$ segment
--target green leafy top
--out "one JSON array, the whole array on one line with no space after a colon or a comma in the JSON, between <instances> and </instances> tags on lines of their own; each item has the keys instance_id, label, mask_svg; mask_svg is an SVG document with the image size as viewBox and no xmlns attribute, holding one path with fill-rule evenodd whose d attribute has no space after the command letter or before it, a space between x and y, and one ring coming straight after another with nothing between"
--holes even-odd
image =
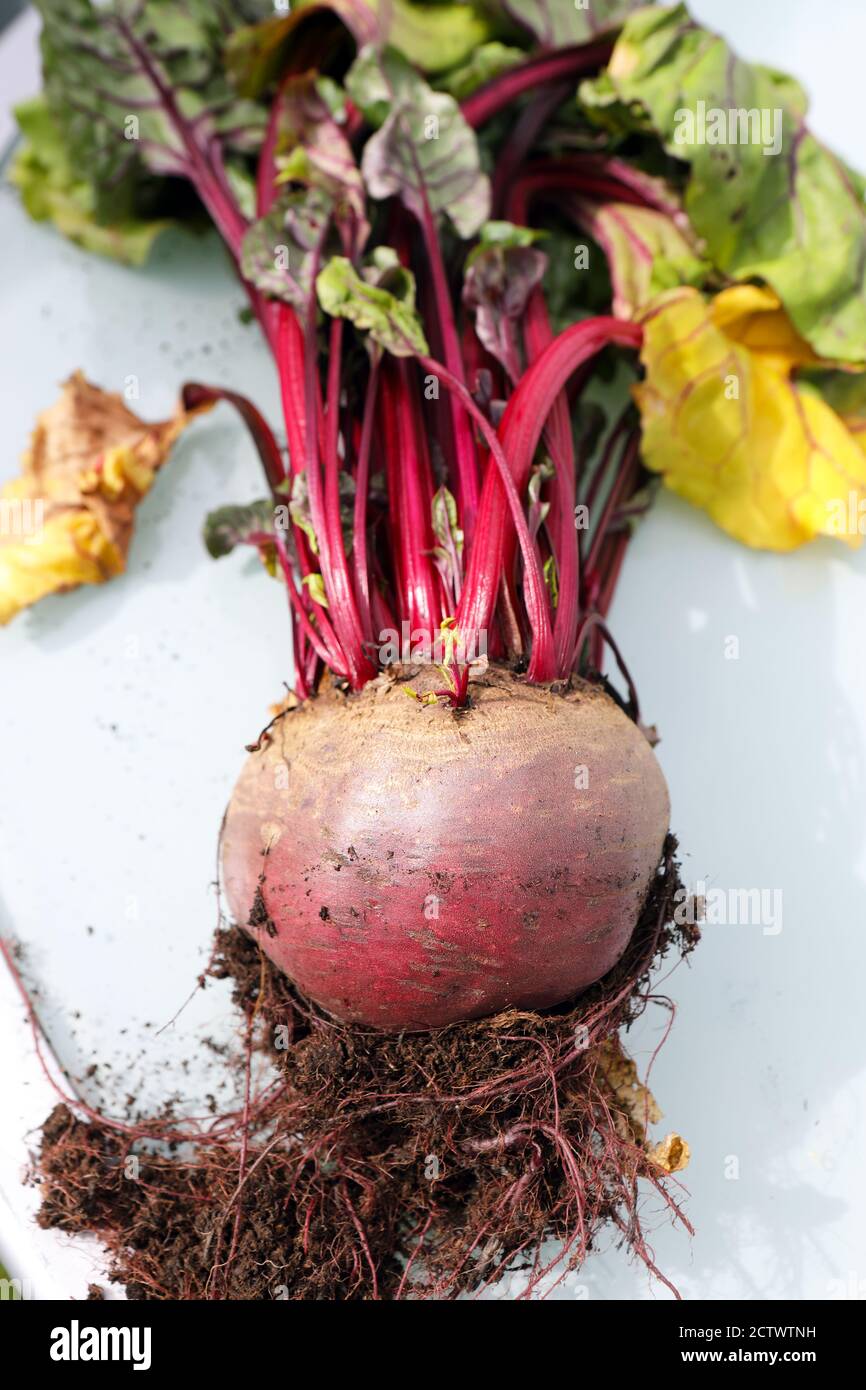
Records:
<instances>
[{"instance_id":1,"label":"green leafy top","mask_svg":"<svg viewBox=\"0 0 866 1390\"><path fill-rule=\"evenodd\" d=\"M338 215L348 213L361 225L365 220L364 189L351 147L332 109L333 91L312 73L288 80L282 87L277 112L275 161L277 184L298 183L322 189L333 200Z\"/></svg>"},{"instance_id":2,"label":"green leafy top","mask_svg":"<svg viewBox=\"0 0 866 1390\"><path fill-rule=\"evenodd\" d=\"M653 132L668 151L691 167L684 205L694 232L706 242L708 256L717 268L733 279L762 278L777 292L800 332L822 357L861 362L866 356L866 212L857 182L843 164L816 139L803 123L806 101L797 83L783 75L738 59L724 40L693 22L684 6L644 9L627 21L604 74L581 85L583 106L614 133Z\"/></svg>"},{"instance_id":3,"label":"green leafy top","mask_svg":"<svg viewBox=\"0 0 866 1390\"><path fill-rule=\"evenodd\" d=\"M465 62L449 70L439 81L439 85L449 92L456 100L463 101L481 86L525 59L526 55L522 49L496 41L480 45L470 54Z\"/></svg>"},{"instance_id":4,"label":"green leafy top","mask_svg":"<svg viewBox=\"0 0 866 1390\"><path fill-rule=\"evenodd\" d=\"M415 283L412 274L401 266L390 248L382 247L375 250L371 264L360 277L346 257L333 257L317 277L316 286L320 306L330 316L347 318L358 329L369 333L375 343L397 356L427 354L429 350L415 307Z\"/></svg>"},{"instance_id":5,"label":"green leafy top","mask_svg":"<svg viewBox=\"0 0 866 1390\"><path fill-rule=\"evenodd\" d=\"M140 179L144 170L160 174L184 173L191 153L168 114L176 108L196 142L216 138L228 150L247 151L259 148L265 119L265 109L240 99L229 81L223 60L223 46L232 27L259 17L269 9L265 0L146 0L116 0L97 5L91 0L35 0L43 21L41 40L45 94L73 166L86 171L98 192L97 215L109 219L118 206L127 206L129 185Z\"/></svg>"},{"instance_id":6,"label":"green leafy top","mask_svg":"<svg viewBox=\"0 0 866 1390\"><path fill-rule=\"evenodd\" d=\"M113 219L107 222L97 221L96 212L100 200L98 187L73 169L62 133L42 96L18 105L15 115L25 140L14 161L10 177L19 190L28 213L37 221L51 220L64 235L87 251L95 252L132 265L140 265L146 260L155 239L171 222L167 217L136 215L147 189L141 186L126 189L130 199L125 209L116 198Z\"/></svg>"},{"instance_id":7,"label":"green leafy top","mask_svg":"<svg viewBox=\"0 0 866 1390\"><path fill-rule=\"evenodd\" d=\"M333 113L334 93L312 74L290 79L281 90L276 110L274 162L278 195L270 211L247 229L242 243L241 266L245 278L265 293L287 301L303 312L312 287L313 267L341 244L357 252L363 248L370 230L365 214L365 191L349 142Z\"/></svg>"},{"instance_id":8,"label":"green leafy top","mask_svg":"<svg viewBox=\"0 0 866 1390\"><path fill-rule=\"evenodd\" d=\"M302 43L307 22L329 14L349 31L358 49L369 43L379 47L389 43L422 70L434 73L444 72L469 60L474 52L491 34L491 19L484 4L464 3L419 3L413 0L314 0L295 0L289 15L272 15L259 24L245 27L233 35L227 48L227 61L243 94L257 96L280 75L290 54ZM330 40L339 32L339 24L334 24ZM332 51L340 46L330 41Z\"/></svg>"},{"instance_id":9,"label":"green leafy top","mask_svg":"<svg viewBox=\"0 0 866 1390\"><path fill-rule=\"evenodd\" d=\"M333 200L321 188L286 190L275 202L269 213L257 220L247 229L242 244L240 265L243 276L265 294L292 304L299 312L304 312L312 286L313 268L334 235L330 229L334 208Z\"/></svg>"},{"instance_id":10,"label":"green leafy top","mask_svg":"<svg viewBox=\"0 0 866 1390\"><path fill-rule=\"evenodd\" d=\"M563 46L584 43L620 25L630 12L640 8L641 0L588 0L588 4L575 0L491 0L492 8L529 31L545 47Z\"/></svg>"},{"instance_id":11,"label":"green leafy top","mask_svg":"<svg viewBox=\"0 0 866 1390\"><path fill-rule=\"evenodd\" d=\"M381 53L369 45L362 50L346 77L346 87L352 99L371 123L379 128L366 144L361 168L368 191L379 200L396 195L422 221L427 213L445 213L460 236L467 239L476 233L490 212L490 184L482 170L477 139L452 96L432 89L399 53L390 48Z\"/></svg>"}]
</instances>

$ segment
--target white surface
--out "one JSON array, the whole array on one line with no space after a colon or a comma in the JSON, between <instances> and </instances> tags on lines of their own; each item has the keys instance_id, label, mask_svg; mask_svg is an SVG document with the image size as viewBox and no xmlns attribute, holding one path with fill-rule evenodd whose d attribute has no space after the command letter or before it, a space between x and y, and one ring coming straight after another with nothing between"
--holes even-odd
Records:
<instances>
[{"instance_id":1,"label":"white surface","mask_svg":"<svg viewBox=\"0 0 866 1390\"><path fill-rule=\"evenodd\" d=\"M33 95L39 88L39 67L38 44L39 18L35 9L29 8L16 17L0 35L0 126L0 151L4 150L17 131L13 110L17 103Z\"/></svg>"},{"instance_id":2,"label":"white surface","mask_svg":"<svg viewBox=\"0 0 866 1390\"><path fill-rule=\"evenodd\" d=\"M781 558L743 552L696 512L665 497L639 532L626 564L613 624L638 682L646 718L658 723L687 879L715 887L781 889L784 930L771 937L758 926L707 927L701 950L663 986L677 1002L677 1025L651 1076L669 1123L692 1142L687 1211L698 1232L693 1242L659 1218L653 1241L658 1262L688 1298L825 1298L866 1295L862 1169L866 1120L866 1039L860 1024L864 945L866 694L866 558L823 543ZM207 506L258 492L255 456L241 428L224 408L192 430L144 507L128 576L102 590L51 600L0 635L4 717L0 730L0 927L27 942L29 976L40 985L42 1011L64 1064L80 1077L92 1060L112 1059L118 1098L141 1083L154 1099L181 1085L192 1104L214 1078L203 1039L232 1025L225 994L211 988L158 1037L201 969L214 919L214 847L220 814L243 754L287 672L281 593L243 559L209 562L197 536ZM10 475L34 417L73 366L114 389L132 372L140 378L142 415L168 412L181 379L198 376L247 390L277 420L273 373L253 330L237 324L240 296L214 243L167 238L145 272L130 273L87 258L23 219L8 191L0 199L5 334L14 347L0 381L1 473ZM730 36L747 56L792 69L812 91L815 127L854 162L866 167L866 137L856 112L866 37L866 11L853 3L702 1L694 11ZM36 1196L18 1183L30 1131L53 1101L35 1069L23 1017L0 971L0 1251L40 1297L82 1294L99 1263L80 1246L30 1224ZM667 1296L613 1248L593 1258L558 1296L600 1298ZM632 1035L640 1059L648 1062L667 1016L657 1010ZM739 637L740 659L725 660L725 638Z\"/></svg>"}]
</instances>

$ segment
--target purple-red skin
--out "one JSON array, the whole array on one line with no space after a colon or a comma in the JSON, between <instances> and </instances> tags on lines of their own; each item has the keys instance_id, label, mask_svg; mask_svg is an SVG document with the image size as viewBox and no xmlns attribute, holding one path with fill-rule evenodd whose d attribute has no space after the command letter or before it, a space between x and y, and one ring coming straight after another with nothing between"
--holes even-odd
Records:
<instances>
[{"instance_id":1,"label":"purple-red skin","mask_svg":"<svg viewBox=\"0 0 866 1390\"><path fill-rule=\"evenodd\" d=\"M277 721L270 742L249 757L229 806L223 836L224 881L232 914L305 995L339 1018L391 1030L426 1030L512 1008L538 1009L555 1005L583 990L613 967L629 941L660 859L670 816L665 779L645 736L605 693L587 685L562 695L491 668L482 682L471 683L473 708L457 713L408 699L402 683L423 692L442 678L428 670L412 680L383 677L355 696L328 692Z\"/></svg>"}]
</instances>

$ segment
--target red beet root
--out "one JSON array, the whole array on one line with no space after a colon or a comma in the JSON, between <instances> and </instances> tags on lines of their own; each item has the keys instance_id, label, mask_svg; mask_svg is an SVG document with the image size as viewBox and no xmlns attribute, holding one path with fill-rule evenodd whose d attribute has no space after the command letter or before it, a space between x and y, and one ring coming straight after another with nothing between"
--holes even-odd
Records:
<instances>
[{"instance_id":1,"label":"red beet root","mask_svg":"<svg viewBox=\"0 0 866 1390\"><path fill-rule=\"evenodd\" d=\"M444 707L421 707L394 681L384 677L356 695L325 694L283 717L273 728L271 741L246 764L229 807L222 844L225 881L231 911L302 992L339 1018L394 1030L425 1030L515 1007L544 1009L577 994L608 971L626 948L660 857L668 825L669 803L663 774L643 734L605 693L587 684L561 695L493 669L471 687L473 708L456 714ZM409 683L421 692L438 677L428 672Z\"/></svg>"}]
</instances>

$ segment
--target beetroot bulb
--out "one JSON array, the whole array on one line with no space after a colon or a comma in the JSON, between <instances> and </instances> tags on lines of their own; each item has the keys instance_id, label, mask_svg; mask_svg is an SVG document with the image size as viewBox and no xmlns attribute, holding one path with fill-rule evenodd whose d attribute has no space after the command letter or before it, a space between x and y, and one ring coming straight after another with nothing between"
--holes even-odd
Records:
<instances>
[{"instance_id":1,"label":"beetroot bulb","mask_svg":"<svg viewBox=\"0 0 866 1390\"><path fill-rule=\"evenodd\" d=\"M493 666L472 688L472 704L463 711L423 707L405 698L403 673L373 681L359 695L330 692L281 717L261 750L250 755L229 806L223 837L224 879L232 914L307 996L340 1019L398 1031L430 1029L512 1008L540 1009L557 1004L595 982L615 964L628 942L661 856L670 809L665 780L646 738L606 693L585 683L563 694L528 684Z\"/></svg>"}]
</instances>

